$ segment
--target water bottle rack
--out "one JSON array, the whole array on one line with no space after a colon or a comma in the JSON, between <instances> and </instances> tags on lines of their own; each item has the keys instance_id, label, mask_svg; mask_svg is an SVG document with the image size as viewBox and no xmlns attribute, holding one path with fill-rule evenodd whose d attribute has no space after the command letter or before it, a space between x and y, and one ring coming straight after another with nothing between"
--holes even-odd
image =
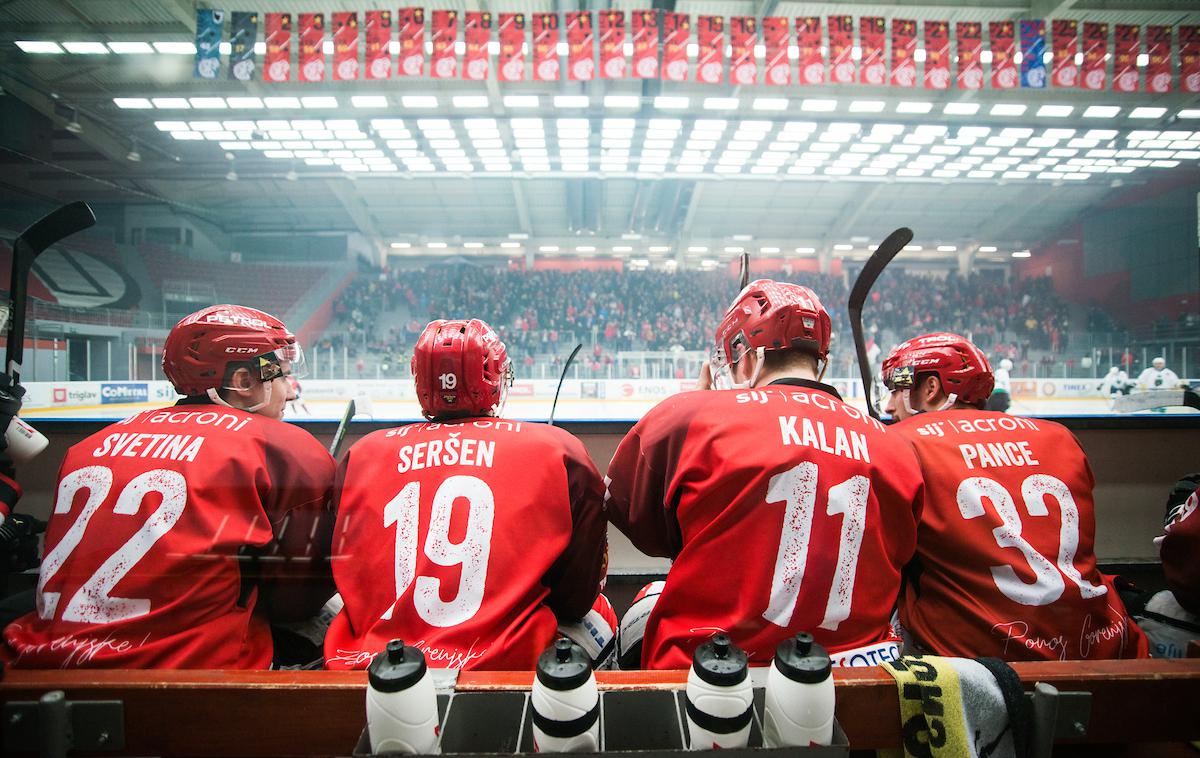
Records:
<instances>
[{"instance_id":1,"label":"water bottle rack","mask_svg":"<svg viewBox=\"0 0 1200 758\"><path fill-rule=\"evenodd\" d=\"M469 692L437 695L441 734L440 755L535 755L532 739L532 710L529 691ZM646 758L674 755L686 750L688 733L684 715L684 693L680 690L618 690L600 692L601 751L605 754L635 753ZM764 689L754 688L754 716L747 748L721 751L726 758L791 754L800 748L762 748L762 721ZM849 745L845 732L835 720L833 745L803 748L805 758L837 758L848 755ZM371 757L369 738L364 728L353 754L357 758Z\"/></svg>"}]
</instances>

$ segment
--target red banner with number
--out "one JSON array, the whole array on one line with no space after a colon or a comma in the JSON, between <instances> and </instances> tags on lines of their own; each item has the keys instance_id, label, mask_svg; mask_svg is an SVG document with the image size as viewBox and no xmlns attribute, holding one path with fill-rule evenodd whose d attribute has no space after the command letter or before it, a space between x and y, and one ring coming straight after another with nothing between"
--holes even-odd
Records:
<instances>
[{"instance_id":1,"label":"red banner with number","mask_svg":"<svg viewBox=\"0 0 1200 758\"><path fill-rule=\"evenodd\" d=\"M357 13L349 12L334 12L332 16L334 51L334 80L357 80L359 75L358 47L359 33Z\"/></svg>"},{"instance_id":2,"label":"red banner with number","mask_svg":"<svg viewBox=\"0 0 1200 758\"><path fill-rule=\"evenodd\" d=\"M602 78L609 79L619 79L626 77L626 64L624 46L626 35L624 11L608 10L599 12L600 44L600 73Z\"/></svg>"},{"instance_id":3,"label":"red banner with number","mask_svg":"<svg viewBox=\"0 0 1200 758\"><path fill-rule=\"evenodd\" d=\"M881 17L865 17L860 20L860 39L861 55L860 80L861 84L878 85L885 85L887 72L885 56L886 21Z\"/></svg>"},{"instance_id":4,"label":"red banner with number","mask_svg":"<svg viewBox=\"0 0 1200 758\"><path fill-rule=\"evenodd\" d=\"M488 47L491 40L491 32L493 23L491 12L465 12L464 27L464 55L462 79L477 81L487 80L490 61Z\"/></svg>"},{"instance_id":5,"label":"red banner with number","mask_svg":"<svg viewBox=\"0 0 1200 758\"><path fill-rule=\"evenodd\" d=\"M1106 62L1108 51L1109 26L1105 23L1085 22L1083 28L1084 57L1083 62L1083 87L1089 90L1101 90L1105 88L1107 79Z\"/></svg>"},{"instance_id":6,"label":"red banner with number","mask_svg":"<svg viewBox=\"0 0 1200 758\"><path fill-rule=\"evenodd\" d=\"M685 82L688 76L688 62L687 47L690 36L690 16L684 13L662 12L662 64L661 79L674 82Z\"/></svg>"},{"instance_id":7,"label":"red banner with number","mask_svg":"<svg viewBox=\"0 0 1200 758\"><path fill-rule=\"evenodd\" d=\"M983 66L981 57L982 47L982 24L977 22L957 22L956 26L957 48L957 88L967 90L977 90L982 89L984 77Z\"/></svg>"},{"instance_id":8,"label":"red banner with number","mask_svg":"<svg viewBox=\"0 0 1200 758\"><path fill-rule=\"evenodd\" d=\"M559 71L560 65L557 50L560 34L559 25L559 17L557 13L534 13L533 18L533 80L538 81L557 81L559 77Z\"/></svg>"},{"instance_id":9,"label":"red banner with number","mask_svg":"<svg viewBox=\"0 0 1200 758\"><path fill-rule=\"evenodd\" d=\"M1136 63L1141 47L1141 28L1137 25L1118 25L1114 26L1113 77L1113 89L1122 92L1136 92L1139 86L1140 74Z\"/></svg>"},{"instance_id":10,"label":"red banner with number","mask_svg":"<svg viewBox=\"0 0 1200 758\"><path fill-rule=\"evenodd\" d=\"M756 17L731 17L730 22L730 34L731 52L729 72L729 83L736 85L751 85L757 83L758 73L757 58L755 54L755 48L758 43L757 22Z\"/></svg>"},{"instance_id":11,"label":"red banner with number","mask_svg":"<svg viewBox=\"0 0 1200 758\"><path fill-rule=\"evenodd\" d=\"M525 54L526 22L524 13L501 13L499 17L498 37L499 41L499 51L497 77L501 82L516 82L525 80Z\"/></svg>"},{"instance_id":12,"label":"red banner with number","mask_svg":"<svg viewBox=\"0 0 1200 758\"><path fill-rule=\"evenodd\" d=\"M800 17L795 19L799 54L799 74L798 83L802 85L816 85L823 84L825 80L825 63L821 40L822 35L820 17Z\"/></svg>"},{"instance_id":13,"label":"red banner with number","mask_svg":"<svg viewBox=\"0 0 1200 758\"><path fill-rule=\"evenodd\" d=\"M432 10L431 35L432 43L431 72L432 78L455 78L457 74L457 60L456 45L459 19L457 11L449 10Z\"/></svg>"},{"instance_id":14,"label":"red banner with number","mask_svg":"<svg viewBox=\"0 0 1200 758\"><path fill-rule=\"evenodd\" d=\"M992 88L1005 89L1016 88L1019 84L1019 73L1015 59L1016 49L1016 40L1014 23L1010 21L989 22L989 37L992 56L991 69Z\"/></svg>"},{"instance_id":15,"label":"red banner with number","mask_svg":"<svg viewBox=\"0 0 1200 758\"><path fill-rule=\"evenodd\" d=\"M633 58L632 62L634 76L638 78L657 78L659 73L659 65L658 58L660 37L658 19L658 12L653 10L632 11L633 51Z\"/></svg>"},{"instance_id":16,"label":"red banner with number","mask_svg":"<svg viewBox=\"0 0 1200 758\"><path fill-rule=\"evenodd\" d=\"M951 84L949 22L945 21L924 21L925 56L924 73L924 88L929 89L940 90L949 88Z\"/></svg>"},{"instance_id":17,"label":"red banner with number","mask_svg":"<svg viewBox=\"0 0 1200 758\"><path fill-rule=\"evenodd\" d=\"M697 39L698 49L696 71L696 82L709 84L720 84L724 73L724 18L720 16L701 15L697 17Z\"/></svg>"},{"instance_id":18,"label":"red banner with number","mask_svg":"<svg viewBox=\"0 0 1200 758\"><path fill-rule=\"evenodd\" d=\"M264 35L266 44L265 63L263 67L263 80L269 82L284 82L290 80L292 25L291 15L284 13L266 13L265 18Z\"/></svg>"},{"instance_id":19,"label":"red banner with number","mask_svg":"<svg viewBox=\"0 0 1200 758\"><path fill-rule=\"evenodd\" d=\"M890 79L892 86L901 87L914 87L917 79L917 72L915 54L917 47L917 24L915 20L899 19L892 19L892 50Z\"/></svg>"},{"instance_id":20,"label":"red banner with number","mask_svg":"<svg viewBox=\"0 0 1200 758\"><path fill-rule=\"evenodd\" d=\"M373 10L365 12L365 59L364 64L366 79L390 79L392 71L392 61L390 47L392 24L392 15L390 11Z\"/></svg>"},{"instance_id":21,"label":"red banner with number","mask_svg":"<svg viewBox=\"0 0 1200 758\"><path fill-rule=\"evenodd\" d=\"M425 20L423 8L409 7L399 9L397 17L399 44L399 55L398 76L423 76L425 65Z\"/></svg>"},{"instance_id":22,"label":"red banner with number","mask_svg":"<svg viewBox=\"0 0 1200 758\"><path fill-rule=\"evenodd\" d=\"M595 59L594 42L595 38L592 13L588 11L574 11L566 13L568 52L568 78L572 81L592 81L595 77Z\"/></svg>"},{"instance_id":23,"label":"red banner with number","mask_svg":"<svg viewBox=\"0 0 1200 758\"><path fill-rule=\"evenodd\" d=\"M1183 91L1193 93L1200 92L1200 26L1180 26L1179 31L1180 63L1180 86Z\"/></svg>"},{"instance_id":24,"label":"red banner with number","mask_svg":"<svg viewBox=\"0 0 1200 758\"><path fill-rule=\"evenodd\" d=\"M1052 35L1051 39L1053 59L1051 82L1054 87L1069 88L1079 86L1079 66L1075 63L1075 58L1078 52L1078 22L1074 20L1057 19L1052 22Z\"/></svg>"},{"instance_id":25,"label":"red banner with number","mask_svg":"<svg viewBox=\"0 0 1200 758\"><path fill-rule=\"evenodd\" d=\"M1172 76L1171 67L1171 26L1147 26L1146 33L1146 43L1148 58L1148 63L1146 69L1146 90L1155 93L1166 93L1171 91Z\"/></svg>"},{"instance_id":26,"label":"red banner with number","mask_svg":"<svg viewBox=\"0 0 1200 758\"><path fill-rule=\"evenodd\" d=\"M764 68L765 72L765 83L772 85L789 85L791 81L791 68L788 56L789 32L790 26L789 19L785 17L765 17L762 22L765 52Z\"/></svg>"},{"instance_id":27,"label":"red banner with number","mask_svg":"<svg viewBox=\"0 0 1200 758\"><path fill-rule=\"evenodd\" d=\"M829 51L830 69L830 82L836 84L853 84L856 78L856 66L852 54L854 43L854 17L847 15L833 15L828 18Z\"/></svg>"},{"instance_id":28,"label":"red banner with number","mask_svg":"<svg viewBox=\"0 0 1200 758\"><path fill-rule=\"evenodd\" d=\"M323 50L324 34L324 15L319 13L302 13L299 17L299 37L300 41L299 60L299 82L318 82L323 81L325 74L325 55Z\"/></svg>"}]
</instances>

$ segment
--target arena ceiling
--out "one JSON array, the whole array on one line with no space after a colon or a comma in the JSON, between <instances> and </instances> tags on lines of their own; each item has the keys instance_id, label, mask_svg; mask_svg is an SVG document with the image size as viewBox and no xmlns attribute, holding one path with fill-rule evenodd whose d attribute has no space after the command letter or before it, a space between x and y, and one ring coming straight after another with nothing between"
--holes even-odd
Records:
<instances>
[{"instance_id":1,"label":"arena ceiling","mask_svg":"<svg viewBox=\"0 0 1200 758\"><path fill-rule=\"evenodd\" d=\"M1115 192L1185 174L1200 177L1200 95L1044 90L925 91L855 85L787 88L681 85L642 81L502 84L429 79L277 84L194 80L191 75L196 4L179 0L0 0L0 104L4 195L61 200L165 200L236 233L360 231L382 251L400 254L485 254L525 247L559 255L686 256L718 259L743 249L770 254L859 256L895 226L912 225L923 257L951 259L966 250L993 262L1040 242ZM729 0L678 3L676 11L722 15L871 15L978 21L1040 17L1167 25L1200 23L1198 4L1179 0L1014 0L806 3ZM307 12L390 7L379 3L276 0L236 4L244 10ZM492 9L525 12L610 7L513 0ZM432 2L427 7L489 9L481 2ZM652 3L619 0L611 6L633 11Z\"/></svg>"}]
</instances>

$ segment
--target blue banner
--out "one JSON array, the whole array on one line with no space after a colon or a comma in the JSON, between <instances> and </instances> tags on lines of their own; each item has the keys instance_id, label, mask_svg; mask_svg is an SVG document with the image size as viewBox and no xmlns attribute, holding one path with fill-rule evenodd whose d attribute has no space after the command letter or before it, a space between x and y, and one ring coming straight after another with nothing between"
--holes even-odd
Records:
<instances>
[{"instance_id":1,"label":"blue banner","mask_svg":"<svg viewBox=\"0 0 1200 758\"><path fill-rule=\"evenodd\" d=\"M101 404L143 403L149 401L149 389L147 383L102 383L100 392Z\"/></svg>"},{"instance_id":2,"label":"blue banner","mask_svg":"<svg viewBox=\"0 0 1200 758\"><path fill-rule=\"evenodd\" d=\"M193 73L194 78L207 79L218 79L220 71L220 45L222 38L225 12L220 10L198 9L195 42L196 51Z\"/></svg>"},{"instance_id":3,"label":"blue banner","mask_svg":"<svg viewBox=\"0 0 1200 758\"><path fill-rule=\"evenodd\" d=\"M241 81L251 81L253 78L256 60L255 55L255 48L259 18L257 12L242 12L234 11L231 15L231 47L229 73L229 78Z\"/></svg>"},{"instance_id":4,"label":"blue banner","mask_svg":"<svg viewBox=\"0 0 1200 758\"><path fill-rule=\"evenodd\" d=\"M1045 88L1047 84L1047 72L1044 60L1045 44L1045 20L1020 20L1020 35L1022 55L1020 85L1024 88Z\"/></svg>"}]
</instances>

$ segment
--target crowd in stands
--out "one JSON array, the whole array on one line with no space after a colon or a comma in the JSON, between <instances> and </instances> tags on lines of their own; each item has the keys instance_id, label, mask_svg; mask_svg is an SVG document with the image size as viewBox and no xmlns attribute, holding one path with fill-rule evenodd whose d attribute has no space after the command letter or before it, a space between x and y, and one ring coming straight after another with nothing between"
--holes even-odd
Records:
<instances>
[{"instance_id":1,"label":"crowd in stands","mask_svg":"<svg viewBox=\"0 0 1200 758\"><path fill-rule=\"evenodd\" d=\"M360 274L337 302L331 333L343 332L323 343L339 346L344 338L351 344L351 358L362 348L402 372L423 325L432 318L483 318L499 331L517 365L566 354L576 341L586 344L585 366L599 374L623 351L708 351L714 330L738 286L728 271L596 271L512 270L466 265L438 265L419 270L379 269L363 263ZM995 273L935 277L888 270L877 283L865 312L867 332L885 349L903 337L935 330L949 330L967 334L998 356L1024 361L1032 350L1060 353L1067 348L1068 304L1055 294L1049 279L1024 279L1011 284ZM855 356L845 304L850 290L847 276L775 271L756 275L796 282L811 287L828 307L834 322L833 369L850 370ZM382 313L408 312L403 322L383 323Z\"/></svg>"}]
</instances>

